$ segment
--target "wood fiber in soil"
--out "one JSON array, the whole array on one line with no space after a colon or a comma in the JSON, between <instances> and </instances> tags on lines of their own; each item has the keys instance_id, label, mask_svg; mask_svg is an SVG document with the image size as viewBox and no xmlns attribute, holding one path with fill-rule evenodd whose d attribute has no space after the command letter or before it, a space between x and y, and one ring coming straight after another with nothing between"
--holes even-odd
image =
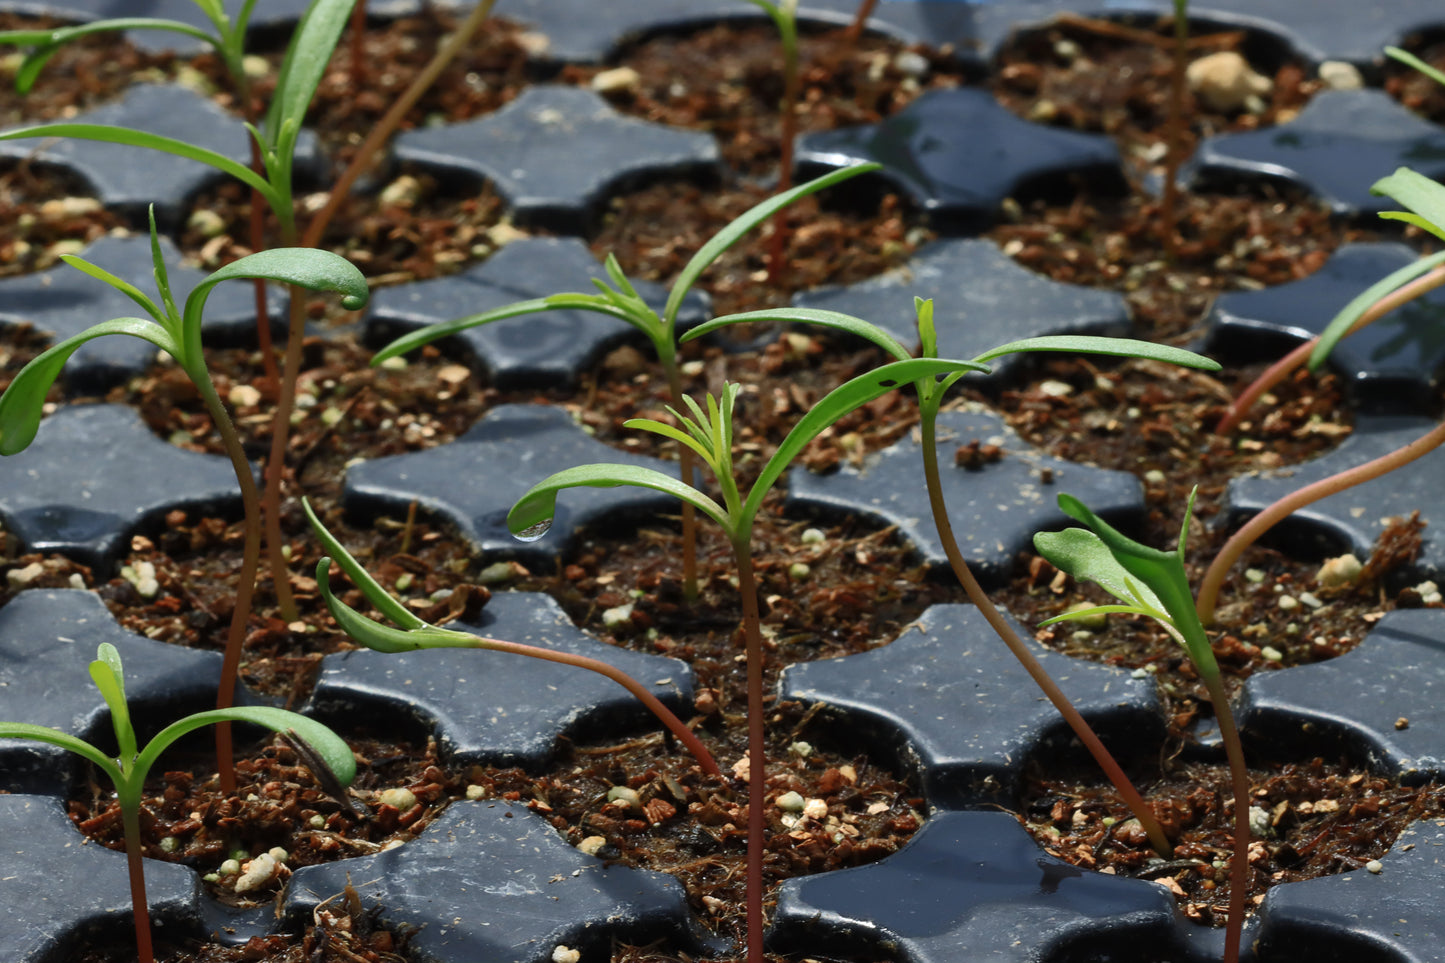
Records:
<instances>
[{"instance_id":1,"label":"wood fiber in soil","mask_svg":"<svg viewBox=\"0 0 1445 963\"><path fill-rule=\"evenodd\" d=\"M1321 210L1298 211L1297 199L1245 194L1235 200L1212 196L1188 202L1181 231L1184 241L1177 264L1159 260L1154 204L1136 190L1126 197L1092 193L1065 205L1027 198L1005 208L1005 219L992 236L1025 265L1064 281L1124 289L1141 325L1161 339L1186 340L1195 333L1208 298L1218 290L1292 280L1315 269L1341 237ZM1202 445L1184 429L1212 416L1224 397L1217 383L1205 376L1164 377L1142 365L1106 367L1079 362L1053 363L1032 380L999 399L1025 437L1043 442L1052 436L1055 450L1077 458L1085 449L1093 460L1146 473L1156 463L1168 478L1189 478L1197 468L1211 480L1250 466L1271 467L1306 457L1334 441L1328 433L1311 427L1313 415L1339 425L1339 391L1307 381L1279 388L1276 410L1246 435L1243 443ZM711 231L767 193L752 182L767 175L776 137L768 105L777 97L769 76L758 85L759 65L726 56L744 48L771 64L769 47L761 33L745 45L729 26L691 38L655 38L623 56L644 78L638 93L617 96L618 105L654 118L728 133L728 142L742 145L726 187L740 186L725 193L715 185L665 184L620 198L593 244L598 253L615 250L626 268L641 277L668 280ZM311 349L306 376L322 410L331 403L344 408L347 430L332 430L313 418L303 422L294 442L296 485L324 506L334 503L334 486L342 460L360 454L370 456L441 443L467 427L484 408L507 399L458 375L455 365L430 357L410 367L404 375L373 373L361 363L365 354L343 342L318 344ZM797 526L786 522L777 530L760 530L759 544L772 550L762 563L769 587L772 626L778 634L778 661L795 660L817 646L791 641L798 621L815 606L831 607L840 619L816 654L829 654L878 641L885 633L852 627L846 617L870 613L881 588L891 593L897 613L888 620L900 625L929 601L956 598L956 591L910 569L901 549L890 545L886 535L830 528L827 544L845 549L864 544L869 562L849 568L846 549L837 553L844 584L801 590L780 575L798 555L790 546ZM861 226L846 218L824 221L811 209L798 209L789 276L780 288L762 275L764 243L755 239L704 280L720 312L785 302L788 293L823 281L844 282L902 263L913 247L930 236L918 217L897 199L884 198L879 213ZM1051 101L1056 122L1143 138L1123 152L1130 157L1152 157L1149 144L1158 134L1163 77L1160 47L1151 44L1111 57L1092 47L1097 29L1085 27L1076 36L1087 42L1085 61L1098 63L1097 81L1081 82L1083 68L1071 68L1063 85L1033 75L1029 68L1048 59L1025 48L1022 55L1004 58L996 91L1025 114L1038 113L1041 98ZM165 593L160 603L125 617L130 627L168 633L180 640L198 635L217 637L227 615L223 590L206 595L187 585L187 575L207 557L208 574L218 579L236 559L236 527L217 520L173 518L160 536L137 542L133 560L156 559ZM423 276L436 265L460 265L494 242L486 198L455 198L433 208L429 197L446 193L422 181L421 209L410 226L385 227L388 211L364 211L341 233L390 242L361 267L378 280L394 281ZM586 547L559 574L537 573L523 582L530 587L549 585L579 620L594 622L612 593L623 599L634 584L647 593L636 608L643 621L671 630L676 608L670 573L673 531L660 524L629 559L616 543ZM729 377L757 371L760 397L782 399L779 404L758 406L765 419L742 444L763 456L801 408L835 382L877 361L867 356L847 353L825 339L788 337L775 341L757 355L725 359ZM342 538L389 583L403 570L419 576L417 597L465 583L479 573L455 562L461 556L446 534L422 519L410 527L400 520L382 521L368 531L341 525ZM694 657L700 673L698 710L711 728L738 712L729 641L736 619L725 582L723 553L713 544L708 557L719 598L708 603L710 629L691 638L665 631L650 639L641 623L628 643ZM576 409L604 437L621 442L620 420L659 405L665 394L651 368L640 355L623 348L575 394L547 399ZM857 799L889 800L889 821L874 837L883 842L858 846L875 857L905 836L913 801L906 787L869 782L872 770L854 765L861 785L885 785L884 789L857 790L842 774L847 761L824 766L810 760L774 777L805 794L829 799L829 817L858 816ZM486 49L487 62L468 64L460 87L467 95L425 106L422 111L447 110L455 120L503 104L534 67L518 62L526 41L508 33ZM163 369L115 396L137 402L160 433L199 447L215 446L207 421L187 412L187 389ZM850 122L867 120L900 107L908 98L847 86L840 90L826 86L827 69L809 67L806 119L844 117ZM644 737L626 745L626 754L579 749L579 756L609 760L593 787L622 781L671 790L661 773L676 764L675 753L658 752L660 741ZM258 626L249 671L258 682L289 660L314 665L317 638L337 638L326 630L303 634L271 617ZM1180 729L1199 712L1199 697L1189 672L1169 642L1160 647L1125 655L1111 648L1102 657L1127 665L1156 665L1177 701L1173 717ZM1353 777L1332 775L1311 765L1302 764L1270 778L1291 780L1272 794L1292 804L1283 821L1315 826L1301 817L1300 801L1340 798ZM836 437L858 436L865 450L891 441L910 426L907 405L891 400L860 415ZM1027 572L1004 602L1027 623L1031 606L1057 607L1059 594L1047 589L1052 574L1023 559L1021 570ZM1176 531L1183 492L1153 483L1148 485L1151 512L1145 535L1154 544L1167 544ZM334 143L350 141L375 118L368 111L385 102L402 84L400 69L372 72L378 87L346 101L361 108ZM1298 69L1286 64L1276 72L1276 94L1264 122L1298 108L1310 91ZM1259 551L1244 564L1266 568L1265 592L1277 583L1306 584L1314 566ZM216 358L223 386L256 382L257 362L240 351ZM699 84L678 94L648 78L696 74L699 60L717 68L724 80L716 86ZM121 60L109 47L93 52L73 68L91 92L101 89L106 75L97 65ZM724 369L724 357L715 349L689 356L702 364L690 387L716 390ZM552 805L551 795L579 794L594 801L596 790L559 790L545 776L527 788L500 789ZM1222 641L1231 670L1240 673L1261 666L1257 646ZM788 726L801 727L795 709L776 707L782 717L773 733L780 759L794 740ZM245 199L222 190L204 203L223 210L234 203L234 213L222 215L227 223L244 223ZM267 430L261 410L240 409L239 419L255 447L264 442ZM285 518L304 567L312 551L293 502ZM835 441L816 446L809 459L820 466L860 451ZM224 260L245 252L231 241L207 242L193 236L188 241L209 256ZM737 837L703 828L692 833L703 849L737 849ZM851 265L840 276L827 269L843 259L839 251L876 250L877 260ZM1439 810L1433 792L1411 790L1406 803L1415 815ZM297 577L310 624L324 625L308 578ZM653 230L660 211L687 210L687 226L669 223L662 242ZM438 415L429 404L439 387L467 407ZM135 600L127 582L113 579L104 590L116 607ZM1381 610L1389 598L1378 594L1355 600L1358 621ZM29 117L90 103L53 92L41 98L58 98ZM74 569L62 560L42 559L45 575L63 584ZM879 64L886 75L891 56L869 42L861 56L870 69ZM408 47L406 28L368 55L371 60ZM1209 515L1223 481L1205 480L1198 512ZM450 236L435 226L460 211L478 218ZM622 827L608 843L627 853L646 850ZM878 550L899 556L900 574L880 577ZM933 57L929 84L963 82ZM571 836L594 827L585 814L570 818L557 813ZM304 671L299 682L276 681L277 690L299 700L307 688ZM1095 826L1094 803L1070 804L1069 825L1074 825L1073 809L1085 813L1084 831ZM692 897L702 910L710 911L711 882L705 877ZM1205 118L1194 137L1216 125L1258 123L1247 118ZM1049 785L1048 795L1069 800L1082 796L1078 789ZM1307 843L1289 842L1295 853L1310 857L1325 850ZM562 76L581 82L590 80L591 70L568 68ZM1135 407L1150 414L1141 431L1126 430L1140 419L1128 413ZM1062 400L1049 382L1069 383L1075 394ZM1269 856L1280 865L1310 861L1277 852ZM53 243L43 233L30 242L37 250L53 250ZM701 93L715 88L724 92L721 105L704 100ZM7 171L5 186L22 184L29 174ZM702 859L703 874L728 875L709 859ZM1128 65L1137 84L1118 84L1122 65ZM318 109L318 117L344 113L332 101ZM806 852L779 861L812 864L812 856ZM1218 809L1199 804L1200 820L1218 816ZM732 801L716 802L724 818L732 819ZM783 378L788 388L770 389L767 377ZM1358 796L1345 796L1347 813L1359 808ZM1289 654L1301 662L1330 652ZM803 781L798 769L815 769L812 782ZM1165 784L1162 793L1185 793L1181 786ZM1225 384L1231 392L1244 377L1238 374ZM719 120L728 109L741 115L740 119ZM647 451L650 443L629 444L629 450ZM1196 567L1205 550L1199 548L1190 557ZM1185 899L1207 902L1195 889ZM1123 864L1139 858L1137 852L1119 858ZM442 618L440 602L427 616ZM342 60L327 80L341 77ZM213 549L230 544L233 550L217 555ZM427 49L418 40L407 54ZM36 110L36 100L25 101L26 111ZM494 788L509 784L494 774ZM805 61L831 55L805 53ZM1046 38L1057 52L1059 36ZM1350 240L1374 236L1348 233ZM818 571L817 585L828 585Z\"/></svg>"}]
</instances>

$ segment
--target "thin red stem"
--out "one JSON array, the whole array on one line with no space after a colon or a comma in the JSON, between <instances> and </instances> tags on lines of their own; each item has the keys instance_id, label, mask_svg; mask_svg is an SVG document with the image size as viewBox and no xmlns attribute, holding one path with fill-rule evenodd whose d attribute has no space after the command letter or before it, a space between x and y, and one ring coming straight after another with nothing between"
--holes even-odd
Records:
<instances>
[{"instance_id":1,"label":"thin red stem","mask_svg":"<svg viewBox=\"0 0 1445 963\"><path fill-rule=\"evenodd\" d=\"M1115 787L1148 836L1155 850L1167 857L1172 851L1172 847L1148 805L1100 739L981 588L958 547L943 497L936 447L936 412L923 406L920 427L926 486L935 523L941 542L955 574L970 599L1032 679L1060 714Z\"/></svg>"},{"instance_id":2,"label":"thin red stem","mask_svg":"<svg viewBox=\"0 0 1445 963\"><path fill-rule=\"evenodd\" d=\"M590 670L603 675L619 684L646 706L685 746L706 774L721 777L722 773L712 755L696 735L663 703L629 674L601 660L524 644L486 638L481 648L521 655Z\"/></svg>"},{"instance_id":3,"label":"thin red stem","mask_svg":"<svg viewBox=\"0 0 1445 963\"><path fill-rule=\"evenodd\" d=\"M1178 173L1184 150L1183 144L1187 63L1188 57L1188 22L1176 9L1174 20L1174 35L1175 41L1170 83L1169 110L1166 128L1166 155L1163 192L1160 203L1159 226L1166 254L1172 259L1177 255L1178 243L1177 219Z\"/></svg>"},{"instance_id":4,"label":"thin red stem","mask_svg":"<svg viewBox=\"0 0 1445 963\"><path fill-rule=\"evenodd\" d=\"M1251 835L1249 822L1250 804L1248 774L1243 755L1242 744L1217 667L1212 674L1202 673L1213 705L1230 768L1234 802L1234 851L1231 866L1231 886L1223 963L1238 963L1249 875L1248 858Z\"/></svg>"},{"instance_id":5,"label":"thin red stem","mask_svg":"<svg viewBox=\"0 0 1445 963\"><path fill-rule=\"evenodd\" d=\"M1421 437L1396 451L1308 485L1280 499L1257 514L1235 533L1211 562L1201 585L1197 604L1200 620L1206 625L1212 624L1220 590L1229 571L1246 549L1271 528L1297 510L1324 498L1376 478L1422 457L1445 443L1445 421Z\"/></svg>"},{"instance_id":6,"label":"thin red stem","mask_svg":"<svg viewBox=\"0 0 1445 963\"><path fill-rule=\"evenodd\" d=\"M139 807L122 806L122 816L129 883L139 963L154 963L154 953L144 875Z\"/></svg>"},{"instance_id":7,"label":"thin red stem","mask_svg":"<svg viewBox=\"0 0 1445 963\"><path fill-rule=\"evenodd\" d=\"M780 111L780 155L777 193L787 192L793 185L792 173L797 124L796 119L799 91L799 68L794 37L794 51L790 54L785 48L784 82L785 86ZM768 273L773 284L782 284L786 274L785 254L789 231L786 207L773 215L773 233L770 239Z\"/></svg>"},{"instance_id":8,"label":"thin red stem","mask_svg":"<svg viewBox=\"0 0 1445 963\"><path fill-rule=\"evenodd\" d=\"M699 590L696 509L691 503L684 501L682 505L681 525L682 543L683 589L685 598L691 600L697 598ZM674 410L685 411L680 371L675 355L669 360L664 360L664 366L667 372ZM680 447L679 460L680 479L686 484L691 484L696 462L692 450L684 444Z\"/></svg>"},{"instance_id":9,"label":"thin red stem","mask_svg":"<svg viewBox=\"0 0 1445 963\"><path fill-rule=\"evenodd\" d=\"M877 5L877 0L861 0L853 20L846 32L846 39L848 43L855 44L859 41L868 21Z\"/></svg>"},{"instance_id":10,"label":"thin red stem","mask_svg":"<svg viewBox=\"0 0 1445 963\"><path fill-rule=\"evenodd\" d=\"M306 299L304 289L294 285L289 288L289 323L276 412L273 422L271 446L265 472L265 488L263 497L267 552L277 606L284 621L293 622L300 616L289 584L289 566L283 550L283 540L280 515L282 478L285 470L285 457L289 442L290 426L301 362L306 312Z\"/></svg>"},{"instance_id":11,"label":"thin red stem","mask_svg":"<svg viewBox=\"0 0 1445 963\"><path fill-rule=\"evenodd\" d=\"M274 384L279 377L271 335L265 279L257 278L253 280L257 341L266 377ZM262 195L257 189L252 188L249 222L249 240L252 252L258 252L265 249L264 225L265 221L265 208ZM258 141L253 137L251 141L251 167L262 177L266 176Z\"/></svg>"},{"instance_id":12,"label":"thin red stem","mask_svg":"<svg viewBox=\"0 0 1445 963\"><path fill-rule=\"evenodd\" d=\"M748 544L734 542L734 552L737 566L745 643L748 732L749 787L746 882L747 963L764 963L763 859L765 848L765 792L766 788L763 665L763 656L757 588Z\"/></svg>"},{"instance_id":13,"label":"thin red stem","mask_svg":"<svg viewBox=\"0 0 1445 963\"><path fill-rule=\"evenodd\" d=\"M1320 338L1316 337L1294 349L1272 365L1242 392L1228 410L1216 429L1217 434L1225 434L1233 430L1262 395L1279 383L1308 359ZM1352 334L1398 307L1423 295L1445 283L1445 266L1438 267L1381 298L1361 315L1346 334Z\"/></svg>"}]
</instances>

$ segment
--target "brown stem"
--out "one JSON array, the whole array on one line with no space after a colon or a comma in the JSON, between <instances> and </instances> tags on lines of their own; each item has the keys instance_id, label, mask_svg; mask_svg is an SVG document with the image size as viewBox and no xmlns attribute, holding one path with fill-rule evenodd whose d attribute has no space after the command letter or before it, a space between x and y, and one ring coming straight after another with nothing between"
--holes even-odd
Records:
<instances>
[{"instance_id":1,"label":"brown stem","mask_svg":"<svg viewBox=\"0 0 1445 963\"><path fill-rule=\"evenodd\" d=\"M302 239L302 246L317 247L324 232L357 179L366 169L372 157L377 154L410 110L447 66L461 51L474 33L489 16L496 0L483 0L471 12L461 26L451 34L409 86L368 134L350 163L331 190L326 205L309 223Z\"/></svg>"},{"instance_id":2,"label":"brown stem","mask_svg":"<svg viewBox=\"0 0 1445 963\"><path fill-rule=\"evenodd\" d=\"M289 566L283 551L283 540L280 515L282 478L285 468L285 457L289 442L290 425L301 361L306 311L305 289L292 285L289 291L289 323L276 414L273 420L271 446L265 472L265 488L263 498L267 553L277 605L282 619L287 622L297 621L299 615L289 582Z\"/></svg>"},{"instance_id":3,"label":"brown stem","mask_svg":"<svg viewBox=\"0 0 1445 963\"><path fill-rule=\"evenodd\" d=\"M1261 396L1280 382L1308 359L1320 338L1316 337L1296 348L1272 365L1242 392L1228 410L1216 429L1216 433L1224 434L1234 429ZM1347 335L1357 331L1398 307L1423 295L1445 283L1445 266L1440 266L1384 296L1364 312L1350 328Z\"/></svg>"},{"instance_id":4,"label":"brown stem","mask_svg":"<svg viewBox=\"0 0 1445 963\"><path fill-rule=\"evenodd\" d=\"M683 500L681 518L683 581L684 597L689 600L697 599L699 591L697 548L697 524L695 507L689 502ZM680 370L675 356L662 362L667 373L674 409L680 412L685 410ZM686 484L692 484L695 466L694 452L684 444L680 446L679 463L680 478Z\"/></svg>"},{"instance_id":5,"label":"brown stem","mask_svg":"<svg viewBox=\"0 0 1445 963\"><path fill-rule=\"evenodd\" d=\"M763 911L763 859L765 847L765 751L763 657L757 589L748 543L733 545L738 572L744 634L747 677L749 786L746 886L747 942L747 963L763 963L764 916Z\"/></svg>"},{"instance_id":6,"label":"brown stem","mask_svg":"<svg viewBox=\"0 0 1445 963\"><path fill-rule=\"evenodd\" d=\"M877 4L877 0L861 0L854 18L852 22L847 29L845 36L847 43L856 45L861 37L867 21L871 16Z\"/></svg>"},{"instance_id":7,"label":"brown stem","mask_svg":"<svg viewBox=\"0 0 1445 963\"><path fill-rule=\"evenodd\" d=\"M256 317L257 341L266 377L274 384L279 376L272 341L265 280L257 277L253 282ZM252 252L258 252L265 249L264 227L265 219L265 207L261 193L252 187L249 223L249 241ZM257 139L251 137L251 166L260 176L265 177L266 173Z\"/></svg>"},{"instance_id":8,"label":"brown stem","mask_svg":"<svg viewBox=\"0 0 1445 963\"><path fill-rule=\"evenodd\" d=\"M482 648L521 655L590 670L615 681L640 701L683 743L706 774L721 777L722 773L712 755L695 734L655 696L629 674L601 660L524 644L484 638Z\"/></svg>"},{"instance_id":9,"label":"brown stem","mask_svg":"<svg viewBox=\"0 0 1445 963\"><path fill-rule=\"evenodd\" d=\"M1212 561L1201 584L1197 605L1201 621L1207 626L1213 622L1218 596L1228 572L1245 550L1272 527L1297 510L1319 500L1371 480L1420 458L1445 443L1445 421L1422 437L1386 455L1308 485L1280 499L1257 514L1235 533Z\"/></svg>"},{"instance_id":10,"label":"brown stem","mask_svg":"<svg viewBox=\"0 0 1445 963\"><path fill-rule=\"evenodd\" d=\"M139 810L138 806L122 806L122 816L129 883L139 963L154 963L154 954L145 884L141 846L141 831Z\"/></svg>"},{"instance_id":11,"label":"brown stem","mask_svg":"<svg viewBox=\"0 0 1445 963\"><path fill-rule=\"evenodd\" d=\"M955 574L967 595L1032 679L1057 710L1115 787L1148 836L1155 850L1167 858L1172 852L1172 847L1148 805L1100 739L981 588L958 547L943 497L936 447L936 411L921 405L920 429L927 491L938 535Z\"/></svg>"},{"instance_id":12,"label":"brown stem","mask_svg":"<svg viewBox=\"0 0 1445 963\"><path fill-rule=\"evenodd\" d=\"M352 96L356 96L361 89L365 79L365 55L364 42L367 23L367 7L366 0L356 0L352 12L350 27L351 61L351 76Z\"/></svg>"},{"instance_id":13,"label":"brown stem","mask_svg":"<svg viewBox=\"0 0 1445 963\"><path fill-rule=\"evenodd\" d=\"M1178 173L1183 153L1186 76L1188 53L1188 20L1176 10L1174 21L1175 43L1170 83L1169 112L1166 129L1166 156L1163 193L1160 203L1159 225L1166 254L1171 261L1176 257L1178 248L1177 225Z\"/></svg>"},{"instance_id":14,"label":"brown stem","mask_svg":"<svg viewBox=\"0 0 1445 963\"><path fill-rule=\"evenodd\" d=\"M1231 886L1223 963L1238 963L1249 875L1248 854L1251 837L1249 821L1250 804L1248 774L1243 755L1242 744L1217 667L1213 673L1202 673L1213 706L1230 767L1234 802L1235 841L1231 869Z\"/></svg>"},{"instance_id":15,"label":"brown stem","mask_svg":"<svg viewBox=\"0 0 1445 963\"><path fill-rule=\"evenodd\" d=\"M780 130L780 166L776 193L783 193L792 188L792 173L797 122L796 115L799 90L799 68L796 52L785 51L785 87L781 105ZM768 269L770 281L776 285L783 284L786 273L785 251L789 232L786 207L773 215L773 231L770 240Z\"/></svg>"},{"instance_id":16,"label":"brown stem","mask_svg":"<svg viewBox=\"0 0 1445 963\"><path fill-rule=\"evenodd\" d=\"M206 371L189 372L214 422L241 489L244 518L243 556L222 665L216 705L219 710L232 706L249 617L252 610L254 589L261 555L260 500L251 468L238 435ZM216 723L217 766L222 790L227 793L235 792L236 782L234 769L231 726L229 722Z\"/></svg>"}]
</instances>

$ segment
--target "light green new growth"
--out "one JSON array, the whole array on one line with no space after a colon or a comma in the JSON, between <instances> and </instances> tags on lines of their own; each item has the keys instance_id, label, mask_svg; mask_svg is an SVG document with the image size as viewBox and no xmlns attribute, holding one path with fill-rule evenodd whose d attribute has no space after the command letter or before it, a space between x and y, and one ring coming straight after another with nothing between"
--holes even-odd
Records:
<instances>
[{"instance_id":1,"label":"light green new growth","mask_svg":"<svg viewBox=\"0 0 1445 963\"><path fill-rule=\"evenodd\" d=\"M120 755L113 758L91 744L58 729L19 722L0 722L0 738L26 739L54 745L80 755L100 769L113 784L122 814L138 951L144 963L154 961L142 864L140 816L145 782L150 769L164 751L182 736L207 725L245 721L282 733L310 751L302 754L322 765L328 771L315 774L323 786L348 787L356 776L356 760L346 743L324 725L299 714L273 707L235 707L195 713L167 726L139 751L126 699L122 666L118 651L109 643L101 643L88 671L109 708Z\"/></svg>"},{"instance_id":2,"label":"light green new growth","mask_svg":"<svg viewBox=\"0 0 1445 963\"><path fill-rule=\"evenodd\" d=\"M1121 604L1087 607L1044 621L1043 625L1113 613L1136 614L1153 618L1184 646L1209 694L1230 768L1234 794L1235 837L1224 961L1233 963L1238 960L1248 876L1249 814L1249 788L1241 741L1217 663L1195 605L1183 561L1194 498L1191 491L1175 552L1166 552L1146 546L1124 536L1071 495L1061 494L1057 500L1062 511L1088 528L1036 534L1033 543L1041 555L1059 569L1080 580L1093 581L1120 600Z\"/></svg>"}]
</instances>

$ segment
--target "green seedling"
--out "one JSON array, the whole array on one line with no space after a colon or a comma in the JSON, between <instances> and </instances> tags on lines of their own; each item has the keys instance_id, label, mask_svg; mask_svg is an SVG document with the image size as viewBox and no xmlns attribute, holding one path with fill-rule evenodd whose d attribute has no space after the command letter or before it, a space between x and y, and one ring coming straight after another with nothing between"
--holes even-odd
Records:
<instances>
[{"instance_id":1,"label":"green seedling","mask_svg":"<svg viewBox=\"0 0 1445 963\"><path fill-rule=\"evenodd\" d=\"M144 748L139 750L125 695L122 665L117 649L109 643L100 643L96 660L89 664L90 674L109 707L119 753L114 759L95 746L65 732L48 727L16 722L0 722L0 737L32 740L57 746L86 758L111 780L121 809L138 952L142 963L153 963L154 956L143 870L140 823L144 786L149 770L165 750L182 737L203 726L246 722L268 728L289 738L299 748L323 786L332 791L342 791L355 779L355 759L347 744L323 724L296 713L274 707L243 707L223 708L190 715L164 728Z\"/></svg>"},{"instance_id":2,"label":"green seedling","mask_svg":"<svg viewBox=\"0 0 1445 963\"><path fill-rule=\"evenodd\" d=\"M640 297L612 254L607 258L604 266L610 282L594 278L597 293L564 293L516 302L478 314L431 325L409 332L382 348L372 359L372 366L472 328L518 316L556 310L584 310L599 313L627 323L647 337L666 376L675 409L683 406L682 376L677 358L677 317L686 296L703 273L727 250L760 223L800 198L866 172L878 169L879 164L861 164L835 171L761 202L725 226L698 250L673 282L661 316ZM697 595L695 524L692 505L683 503L683 578L685 595L691 599ZM685 480L693 476L692 454L686 445L681 452L680 477Z\"/></svg>"},{"instance_id":3,"label":"green seedling","mask_svg":"<svg viewBox=\"0 0 1445 963\"><path fill-rule=\"evenodd\" d=\"M1118 599L1120 604L1089 607L1047 620L1043 625L1116 613L1143 615L1158 621L1185 648L1209 694L1229 764L1233 784L1235 836L1224 962L1238 962L1248 873L1250 787L1241 742L1218 665L1198 613L1184 567L1184 555L1194 497L1191 492L1175 552L1167 552L1145 546L1121 534L1072 496L1061 494L1057 502L1066 515L1088 526L1055 533L1038 533L1033 541L1041 556L1076 579L1094 582Z\"/></svg>"},{"instance_id":4,"label":"green seedling","mask_svg":"<svg viewBox=\"0 0 1445 963\"><path fill-rule=\"evenodd\" d=\"M315 241L301 242L296 225L293 199L293 173L296 145L306 113L355 0L315 0L299 21L280 68L271 101L263 117L252 111L241 61L243 43L254 0L244 3L234 23L228 20L218 0L195 0L217 31L214 35L177 22L162 20L138 24L134 19L103 20L57 31L21 31L0 35L0 41L37 45L25 62L30 83L59 47L76 37L102 30L133 29L147 26L182 32L210 43L220 54L245 106L252 147L252 167L219 153L179 139L119 126L61 122L21 128L0 134L0 140L52 137L85 139L161 151L203 163L242 181L266 202L278 221L282 246L316 246ZM294 287L290 301L289 333L272 436L271 456L267 463L265 496L267 543L278 605L287 621L297 618L283 554L279 516L280 484L301 357L301 340L306 318L304 299ZM263 289L257 288L257 333L268 367L273 365ZM260 208L253 202L252 247L262 250Z\"/></svg>"},{"instance_id":5,"label":"green seedling","mask_svg":"<svg viewBox=\"0 0 1445 963\"><path fill-rule=\"evenodd\" d=\"M694 733L642 684L625 672L601 660L540 647L498 640L436 626L424 621L386 592L323 525L307 500L302 503L315 534L330 557L322 557L315 570L319 591L336 624L354 641L376 651L389 653L438 648L471 648L515 654L560 663L596 672L618 683L647 707L686 747L706 774L722 777L722 773L711 754ZM363 616L336 597L330 589L329 570L333 559L375 608L398 627L390 627Z\"/></svg>"},{"instance_id":6,"label":"green seedling","mask_svg":"<svg viewBox=\"0 0 1445 963\"><path fill-rule=\"evenodd\" d=\"M772 21L779 34L783 55L783 93L779 104L780 126L780 151L777 190L785 193L792 185L792 172L800 92L799 57L797 22L797 0L748 0L753 4L763 10ZM787 233L786 214L780 210L774 217L774 229L770 241L768 271L775 283L781 282L786 268L784 253Z\"/></svg>"},{"instance_id":7,"label":"green seedling","mask_svg":"<svg viewBox=\"0 0 1445 963\"><path fill-rule=\"evenodd\" d=\"M925 481L936 530L955 574L971 600L1109 777L1159 852L1167 855L1171 848L1157 820L1113 756L982 589L959 549L944 501L937 453L936 420L947 392L968 370L959 370L939 380L926 376L915 381L920 417L920 435ZM985 370L988 361L1010 354L1025 352L1075 352L1143 358L1209 370L1219 370L1216 362L1180 349L1134 340L1085 336L1056 336L1027 339L1003 345L973 359L974 370ZM785 308L732 315L714 319L688 332L682 340L700 337L725 325L760 321L815 324L866 339L897 360L908 359L912 353L887 331L858 317L821 309ZM936 359L938 351L932 301L914 298L922 357Z\"/></svg>"},{"instance_id":8,"label":"green seedling","mask_svg":"<svg viewBox=\"0 0 1445 963\"><path fill-rule=\"evenodd\" d=\"M152 210L150 226L153 263L160 304L124 280L77 256L61 255L68 264L124 293L150 317L124 317L102 322L47 349L25 366L0 397L0 456L22 452L36 437L47 393L72 354L83 344L100 337L118 334L141 338L172 356L195 386L220 436L241 488L246 524L243 558L218 690L217 708L229 707L235 687L260 558L260 499L252 470L234 426L206 368L201 339L202 314L211 290L224 280L261 278L314 291L338 293L348 310L365 306L369 292L364 278L353 265L333 253L310 249L276 249L249 255L208 275L186 298L183 310L178 311L162 256ZM218 766L225 790L235 788L229 725L223 723L217 727Z\"/></svg>"},{"instance_id":9,"label":"green seedling","mask_svg":"<svg viewBox=\"0 0 1445 963\"><path fill-rule=\"evenodd\" d=\"M845 383L824 397L793 427L764 466L750 491L743 495L736 481L732 462L733 412L739 386L726 384L721 399L708 395L705 408L684 395L690 417L673 408L670 412L681 428L648 419L630 419L624 426L650 431L675 441L695 453L712 472L722 493L722 504L683 481L652 469L616 464L587 464L555 473L532 487L512 508L506 520L511 533L526 541L545 536L555 514L557 494L566 488L633 486L659 491L678 498L718 524L730 542L737 570L745 644L748 717L748 778L753 802L748 808L747 897L747 956L749 963L763 963L762 873L765 825L762 795L765 784L763 650L757 588L750 549L752 528L763 501L789 465L819 433L850 412L905 383L974 370L987 371L986 364L929 359L910 359L890 363Z\"/></svg>"},{"instance_id":10,"label":"green seedling","mask_svg":"<svg viewBox=\"0 0 1445 963\"><path fill-rule=\"evenodd\" d=\"M1244 552L1270 529L1301 508L1381 476L1418 459L1445 444L1445 419L1440 424L1413 442L1383 456L1298 489L1263 509L1232 535L1208 567L1199 592L1199 613L1206 625L1212 623L1225 578ZM1255 398L1307 357L1311 370L1318 371L1340 339L1398 307L1445 283L1445 252L1425 257L1375 283L1355 298L1335 317L1316 341L1307 343L1270 369L1279 371L1278 378L1260 378L1233 406L1218 430L1225 431L1238 422ZM1409 210L1382 212L1380 217L1406 222L1445 239L1445 186L1405 167L1373 184L1370 192L1393 198Z\"/></svg>"}]
</instances>

